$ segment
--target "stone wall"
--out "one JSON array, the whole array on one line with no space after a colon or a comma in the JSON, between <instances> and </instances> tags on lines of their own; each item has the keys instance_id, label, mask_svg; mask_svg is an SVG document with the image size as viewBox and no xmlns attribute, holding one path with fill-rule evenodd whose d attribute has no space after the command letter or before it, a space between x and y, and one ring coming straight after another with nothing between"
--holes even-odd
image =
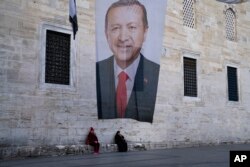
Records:
<instances>
[{"instance_id":1,"label":"stone wall","mask_svg":"<svg viewBox=\"0 0 250 167\"><path fill-rule=\"evenodd\" d=\"M250 4L246 3L230 6L235 9L237 16L237 41L233 42L225 39L225 17L224 12L229 6L214 0L196 0L196 21L195 30L183 26L182 15L182 0L168 1L165 24L164 39L162 46L163 50L160 65L161 65L157 99L153 124L138 122L130 119L98 120L96 102L95 69L96 54L95 49L95 0L78 0L77 4L79 28L75 42L76 48L74 72L75 76L74 88L69 90L61 88L53 89L44 88L41 82L41 63L42 25L47 24L62 27L71 31L71 26L68 20L68 0L0 0L0 6L0 147L1 151L13 148L27 147L35 149L48 146L62 145L66 146L83 144L90 126L95 128L100 141L105 145L113 143L113 137L116 131L120 129L130 143L148 143L150 149L183 146L188 146L204 144L214 144L232 142L237 143L250 141L250 128L248 124L250 119L250 56ZM183 55L197 58L198 92L198 98L183 97ZM227 95L227 65L238 67L239 102L229 102Z\"/></svg>"}]
</instances>

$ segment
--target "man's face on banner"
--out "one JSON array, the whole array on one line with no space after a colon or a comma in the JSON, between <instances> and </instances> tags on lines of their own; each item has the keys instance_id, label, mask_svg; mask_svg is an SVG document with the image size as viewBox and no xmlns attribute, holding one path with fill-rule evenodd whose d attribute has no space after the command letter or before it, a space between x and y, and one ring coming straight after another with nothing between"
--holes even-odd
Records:
<instances>
[{"instance_id":1,"label":"man's face on banner","mask_svg":"<svg viewBox=\"0 0 250 167\"><path fill-rule=\"evenodd\" d=\"M122 68L125 68L131 64L138 56L141 49L143 43L146 37L147 28L145 28L143 21L143 12L140 7L136 5L128 6L118 7L114 8L109 11L107 21L106 36L109 46L113 53L119 66Z\"/></svg>"}]
</instances>

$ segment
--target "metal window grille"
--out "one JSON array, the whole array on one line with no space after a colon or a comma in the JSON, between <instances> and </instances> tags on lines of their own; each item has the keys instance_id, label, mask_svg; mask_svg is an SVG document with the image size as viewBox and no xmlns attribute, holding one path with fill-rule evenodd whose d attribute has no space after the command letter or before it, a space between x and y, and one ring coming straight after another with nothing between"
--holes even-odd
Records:
<instances>
[{"instance_id":1,"label":"metal window grille","mask_svg":"<svg viewBox=\"0 0 250 167\"><path fill-rule=\"evenodd\" d=\"M194 16L195 18L194 9L194 0L184 0L183 3L183 25L191 28L194 28L195 24L195 20Z\"/></svg>"},{"instance_id":2,"label":"metal window grille","mask_svg":"<svg viewBox=\"0 0 250 167\"><path fill-rule=\"evenodd\" d=\"M228 40L235 41L236 39L236 21L235 12L230 8L226 10L225 14L226 28L225 26L226 30L226 37Z\"/></svg>"},{"instance_id":3,"label":"metal window grille","mask_svg":"<svg viewBox=\"0 0 250 167\"><path fill-rule=\"evenodd\" d=\"M70 38L70 34L67 34L59 32L48 30L47 29L46 36L46 47L45 78L45 83L68 85L70 84Z\"/></svg>"},{"instance_id":4,"label":"metal window grille","mask_svg":"<svg viewBox=\"0 0 250 167\"><path fill-rule=\"evenodd\" d=\"M227 71L228 85L228 97L229 101L236 101L240 100L238 98L238 90L237 75L237 68L231 67L227 67Z\"/></svg>"},{"instance_id":5,"label":"metal window grille","mask_svg":"<svg viewBox=\"0 0 250 167\"><path fill-rule=\"evenodd\" d=\"M184 88L184 96L198 97L197 96L197 80L196 63L196 59L188 58L184 57Z\"/></svg>"}]
</instances>

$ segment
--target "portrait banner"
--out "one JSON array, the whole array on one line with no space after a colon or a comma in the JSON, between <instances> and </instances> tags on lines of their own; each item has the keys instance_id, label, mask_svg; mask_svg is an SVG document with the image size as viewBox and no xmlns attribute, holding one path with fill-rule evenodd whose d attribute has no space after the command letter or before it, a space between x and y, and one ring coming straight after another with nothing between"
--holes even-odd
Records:
<instances>
[{"instance_id":1,"label":"portrait banner","mask_svg":"<svg viewBox=\"0 0 250 167\"><path fill-rule=\"evenodd\" d=\"M143 122L147 122L152 123L154 114L160 66L160 58L162 51L163 34L165 22L165 15L167 7L167 0L96 0L96 61L96 80L98 119L121 119L128 118Z\"/></svg>"}]
</instances>

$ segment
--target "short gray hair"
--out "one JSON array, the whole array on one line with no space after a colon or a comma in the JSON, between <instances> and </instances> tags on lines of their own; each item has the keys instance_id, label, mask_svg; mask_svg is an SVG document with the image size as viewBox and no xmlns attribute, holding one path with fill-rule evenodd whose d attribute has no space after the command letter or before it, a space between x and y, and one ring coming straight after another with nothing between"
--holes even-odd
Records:
<instances>
[{"instance_id":1,"label":"short gray hair","mask_svg":"<svg viewBox=\"0 0 250 167\"><path fill-rule=\"evenodd\" d=\"M109 13L111 9L118 7L129 6L136 5L140 7L141 7L141 8L143 12L143 23L145 28L149 28L148 27L147 12L145 6L142 4L137 0L120 0L116 2L115 2L112 4L111 5L108 9L106 13L105 20L105 30L107 30L108 20L108 13Z\"/></svg>"}]
</instances>

